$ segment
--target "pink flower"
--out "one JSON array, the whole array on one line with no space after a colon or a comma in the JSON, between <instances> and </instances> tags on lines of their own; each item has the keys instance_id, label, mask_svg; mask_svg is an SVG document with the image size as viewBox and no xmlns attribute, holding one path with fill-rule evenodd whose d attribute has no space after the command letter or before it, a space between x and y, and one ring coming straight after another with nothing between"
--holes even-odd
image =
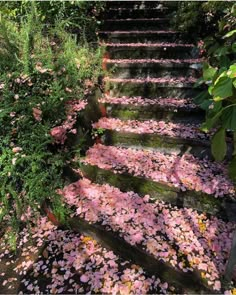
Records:
<instances>
[{"instance_id":1,"label":"pink flower","mask_svg":"<svg viewBox=\"0 0 236 295\"><path fill-rule=\"evenodd\" d=\"M80 281L84 283L87 283L89 281L89 277L88 276L83 274L80 278Z\"/></svg>"},{"instance_id":2,"label":"pink flower","mask_svg":"<svg viewBox=\"0 0 236 295\"><path fill-rule=\"evenodd\" d=\"M66 130L65 128L61 126L57 126L57 127L52 128L50 133L51 135L54 139L56 143L59 143L64 144L65 141L67 137L66 136Z\"/></svg>"},{"instance_id":3,"label":"pink flower","mask_svg":"<svg viewBox=\"0 0 236 295\"><path fill-rule=\"evenodd\" d=\"M32 108L33 112L33 115L36 121L40 122L42 120L41 115L42 115L42 111L40 109L36 108Z\"/></svg>"}]
</instances>

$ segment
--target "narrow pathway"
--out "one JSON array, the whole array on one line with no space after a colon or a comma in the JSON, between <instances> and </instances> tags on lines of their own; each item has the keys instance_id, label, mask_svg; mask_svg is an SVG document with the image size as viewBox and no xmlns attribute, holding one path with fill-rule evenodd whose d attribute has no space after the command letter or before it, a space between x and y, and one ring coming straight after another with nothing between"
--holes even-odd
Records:
<instances>
[{"instance_id":1,"label":"narrow pathway","mask_svg":"<svg viewBox=\"0 0 236 295\"><path fill-rule=\"evenodd\" d=\"M92 126L105 131L99 142L89 149L82 165L83 179L66 187L63 192L67 203L74 211L74 227L84 227L92 235L106 241L122 257L129 258L146 269L150 274L157 275L166 287L161 291L192 293L211 293L223 291L222 280L231 245L235 225L232 212L235 208L235 192L234 187L227 175L226 167L221 164L213 162L210 153L210 134L205 134L198 129L205 115L194 105L193 98L202 90L193 86L199 76L200 60L195 46L181 41L180 34L170 28L170 15L174 8L161 2L112 1L107 4L106 18L100 35L107 48L106 56L104 62L109 74L104 78L105 94L99 101L102 107L106 109L106 115Z\"/></svg>"}]
</instances>

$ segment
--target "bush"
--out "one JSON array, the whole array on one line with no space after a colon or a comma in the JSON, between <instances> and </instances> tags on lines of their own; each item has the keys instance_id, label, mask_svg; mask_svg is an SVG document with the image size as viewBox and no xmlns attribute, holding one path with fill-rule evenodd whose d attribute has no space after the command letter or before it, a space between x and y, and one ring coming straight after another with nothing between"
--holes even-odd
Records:
<instances>
[{"instance_id":1,"label":"bush","mask_svg":"<svg viewBox=\"0 0 236 295\"><path fill-rule=\"evenodd\" d=\"M206 2L195 2L187 3L183 2L179 4L179 10L177 13L176 28L194 34L195 40L204 38L200 43L202 52L204 53L205 60L203 64L203 74L196 85L206 85L207 90L200 94L195 100L206 112L206 120L201 129L207 132L212 129L215 133L212 139L212 154L216 160L220 161L224 160L227 153L226 135L233 137L234 151L229 166L229 172L233 180L236 180L236 48L235 44L236 38L236 32L235 28L236 18L236 5L229 1L210 1Z\"/></svg>"},{"instance_id":2,"label":"bush","mask_svg":"<svg viewBox=\"0 0 236 295\"><path fill-rule=\"evenodd\" d=\"M77 111L85 105L78 100L84 99L101 74L101 60L102 48L96 48L83 39L79 42L68 32L66 22L58 17L56 21L45 29L41 11L49 4L31 2L31 7L27 7L28 11L21 19L16 21L17 15L1 17L0 26L0 89L1 93L0 108L0 122L1 126L0 135L0 179L1 183L0 196L0 220L13 227L15 232L19 229L21 222L25 222L40 213L41 207L46 199L50 200L53 208L59 218L64 219L66 213L57 190L63 186L63 170L65 163L69 161L72 151L63 145L66 138L61 142L52 137L54 128L64 128L63 132L68 132L73 127L76 120L75 112L71 113L71 107L76 104ZM61 9L62 2L54 5L55 9L48 10L45 20L54 13L59 14L58 7ZM63 14L68 14L67 10L59 10ZM19 10L19 3L16 3L16 10ZM10 2L11 10L15 6Z\"/></svg>"}]
</instances>

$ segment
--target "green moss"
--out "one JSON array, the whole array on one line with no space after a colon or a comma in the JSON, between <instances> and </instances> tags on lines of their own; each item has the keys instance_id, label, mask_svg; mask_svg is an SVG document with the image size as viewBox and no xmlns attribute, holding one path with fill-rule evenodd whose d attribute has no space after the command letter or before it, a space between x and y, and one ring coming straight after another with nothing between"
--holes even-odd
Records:
<instances>
[{"instance_id":1,"label":"green moss","mask_svg":"<svg viewBox=\"0 0 236 295\"><path fill-rule=\"evenodd\" d=\"M106 131L107 138L107 142L110 144L118 144L122 143L130 145L135 145L153 147L153 148L157 147L162 148L174 148L180 150L186 142L182 140L175 138L169 138L151 134L144 134L124 133L113 131Z\"/></svg>"}]
</instances>

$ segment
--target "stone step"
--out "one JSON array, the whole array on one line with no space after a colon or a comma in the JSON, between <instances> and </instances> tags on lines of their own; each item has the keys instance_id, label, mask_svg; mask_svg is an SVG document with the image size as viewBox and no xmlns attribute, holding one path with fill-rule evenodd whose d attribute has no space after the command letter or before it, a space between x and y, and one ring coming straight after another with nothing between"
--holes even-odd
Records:
<instances>
[{"instance_id":1,"label":"stone step","mask_svg":"<svg viewBox=\"0 0 236 295\"><path fill-rule=\"evenodd\" d=\"M201 158L206 156L211 157L210 144L210 135L200 131L200 124L186 123L187 122L180 123L164 121L148 120L143 121L127 119L129 120L121 120L118 118L104 118L93 124L93 128L98 129L103 129L106 131L102 137L103 142L108 145L125 146L134 146L167 149L180 153L188 149L190 153Z\"/></svg>"},{"instance_id":2,"label":"stone step","mask_svg":"<svg viewBox=\"0 0 236 295\"><path fill-rule=\"evenodd\" d=\"M109 185L101 185L93 183L85 178L66 186L62 193L66 204L74 211L73 227L80 227L81 221L83 221L82 227L86 226L90 232L102 239L110 240L111 247L119 248L125 255L129 255L135 261L140 263L152 272L156 271L159 277L173 286L177 286L176 294L178 287L185 294L222 292L220 281L224 272L224 267L229 254L233 233L235 229L235 224L225 222L215 217L209 217L194 210L185 208L180 209L160 201L153 202L148 194L143 198L131 191L124 193L117 188Z\"/></svg>"},{"instance_id":3,"label":"stone step","mask_svg":"<svg viewBox=\"0 0 236 295\"><path fill-rule=\"evenodd\" d=\"M205 115L203 111L199 108L195 104L191 98L185 99L168 98L164 99L160 97L161 98L155 98L129 97L113 97L105 96L99 99L99 103L105 107L107 116L126 120L131 119L137 119L141 121L149 119L156 119L174 122L184 122L188 123L191 117L191 122L199 123L203 122Z\"/></svg>"},{"instance_id":4,"label":"stone step","mask_svg":"<svg viewBox=\"0 0 236 295\"><path fill-rule=\"evenodd\" d=\"M123 192L132 190L141 195L149 194L153 199L160 200L182 207L192 208L200 211L219 216L226 219L233 219L235 222L235 209L236 211L235 190L233 184L227 175L227 168L221 163L212 162L206 159L201 160L189 154L182 154L182 156L174 154L166 154L161 152L148 150L110 146L106 146L101 144L97 144L88 150L82 166L83 173L92 180L97 182L110 184L120 188Z\"/></svg>"},{"instance_id":5,"label":"stone step","mask_svg":"<svg viewBox=\"0 0 236 295\"><path fill-rule=\"evenodd\" d=\"M106 57L110 59L189 59L198 57L198 49L192 44L163 43L100 43L106 47Z\"/></svg>"},{"instance_id":6,"label":"stone step","mask_svg":"<svg viewBox=\"0 0 236 295\"><path fill-rule=\"evenodd\" d=\"M156 18L165 17L171 14L173 10L171 10L166 7L158 8L148 7L150 8L145 7L147 8L112 8L105 10L104 15L105 18L112 19L121 19L131 18L133 19L146 17L144 18Z\"/></svg>"},{"instance_id":7,"label":"stone step","mask_svg":"<svg viewBox=\"0 0 236 295\"><path fill-rule=\"evenodd\" d=\"M165 10L167 9L171 10L175 10L177 5L177 1L165 2L163 5L163 2L159 1L148 1L144 0L146 1L107 1L106 4L107 8L125 9L129 8L130 9L136 9L147 8L145 9L152 8L157 8Z\"/></svg>"},{"instance_id":8,"label":"stone step","mask_svg":"<svg viewBox=\"0 0 236 295\"><path fill-rule=\"evenodd\" d=\"M21 262L23 275L20 286L15 292L10 288L1 294L99 294L116 294L126 292L136 294L142 293L147 294L153 293L158 294L164 292L171 292L172 286L168 286L166 282L161 281L157 276L148 274L142 267L134 263L127 257L124 259L112 250L112 243L106 242L107 238L99 239L98 236L91 234L91 230L79 221L74 227L72 219L70 224L74 231L60 228L48 229L45 227L44 231L48 231L48 237L43 237L41 231L37 234L44 240L45 246L41 251L38 259L34 261L25 257ZM27 255L29 250L34 251L34 247L29 247L22 254ZM13 276L9 278L9 286Z\"/></svg>"},{"instance_id":9,"label":"stone step","mask_svg":"<svg viewBox=\"0 0 236 295\"><path fill-rule=\"evenodd\" d=\"M101 30L113 30L111 31L120 30L131 30L153 30L153 29L157 30L162 29L166 29L170 27L170 18L166 18L162 17L163 18L141 18L133 19L129 18L119 19L105 19L102 25L101 26Z\"/></svg>"},{"instance_id":10,"label":"stone step","mask_svg":"<svg viewBox=\"0 0 236 295\"><path fill-rule=\"evenodd\" d=\"M110 43L137 43L135 42L144 43L153 43L162 42L181 43L181 34L175 31L171 30L161 31L151 30L145 31L135 30L129 31L131 30L128 30L124 31L100 31L99 34L100 39Z\"/></svg>"},{"instance_id":11,"label":"stone step","mask_svg":"<svg viewBox=\"0 0 236 295\"><path fill-rule=\"evenodd\" d=\"M194 78L189 79L182 77L174 79L161 78L131 79L117 79L106 77L104 78L105 86L105 93L110 96L114 97L131 96L140 96L148 98L157 97L161 97L166 98L170 97L181 98L185 98L194 97L199 94L202 90L202 88L193 88L195 80Z\"/></svg>"},{"instance_id":12,"label":"stone step","mask_svg":"<svg viewBox=\"0 0 236 295\"><path fill-rule=\"evenodd\" d=\"M148 77L157 78L157 77L168 78L184 76L200 77L200 70L202 67L200 63L200 59L104 59L103 62L104 67L109 71L109 76L119 78L144 78Z\"/></svg>"}]
</instances>

